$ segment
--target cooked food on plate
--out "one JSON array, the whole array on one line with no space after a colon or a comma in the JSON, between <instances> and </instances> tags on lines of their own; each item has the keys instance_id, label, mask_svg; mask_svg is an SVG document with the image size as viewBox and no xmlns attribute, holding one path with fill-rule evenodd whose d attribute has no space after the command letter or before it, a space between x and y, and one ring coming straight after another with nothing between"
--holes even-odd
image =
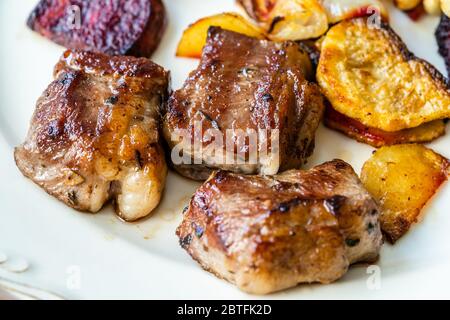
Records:
<instances>
[{"instance_id":1,"label":"cooked food on plate","mask_svg":"<svg viewBox=\"0 0 450 320\"><path fill-rule=\"evenodd\" d=\"M388 20L388 13L386 8L382 1L378 0L319 0L319 1L327 13L328 21L331 24L347 19L364 16L370 16L378 12L384 19Z\"/></svg>"},{"instance_id":2,"label":"cooked food on plate","mask_svg":"<svg viewBox=\"0 0 450 320\"><path fill-rule=\"evenodd\" d=\"M208 31L209 27L214 26L224 29L236 32L260 39L265 39L266 37L263 31L258 27L250 23L250 22L240 15L235 13L223 13L203 18L192 24L185 30L177 48L176 55L180 57L200 58L203 48L206 43Z\"/></svg>"},{"instance_id":3,"label":"cooked food on plate","mask_svg":"<svg viewBox=\"0 0 450 320\"><path fill-rule=\"evenodd\" d=\"M379 13L386 19L388 15L386 8L380 0L238 0L249 16L267 32L269 38L273 40L300 40L316 38L324 34L328 29L328 24L333 24L342 20L355 17L368 16Z\"/></svg>"},{"instance_id":4,"label":"cooked food on plate","mask_svg":"<svg viewBox=\"0 0 450 320\"><path fill-rule=\"evenodd\" d=\"M317 80L323 92L335 110L369 127L389 132L395 132L405 129L417 127L425 123L450 117L450 91L445 79L440 72L427 62L416 57L409 51L401 40L387 24L383 22L380 28L371 28L365 18L344 21L332 27L327 34L321 44L321 54L317 71Z\"/></svg>"},{"instance_id":5,"label":"cooked food on plate","mask_svg":"<svg viewBox=\"0 0 450 320\"><path fill-rule=\"evenodd\" d=\"M441 9L446 16L449 17L450 17L450 0L440 0L440 3Z\"/></svg>"},{"instance_id":6,"label":"cooked food on plate","mask_svg":"<svg viewBox=\"0 0 450 320\"><path fill-rule=\"evenodd\" d=\"M240 289L250 293L265 294L296 286L300 283L330 283L342 277L354 262L373 262L378 256L383 241L378 220L379 208L371 196L364 188L351 166L340 160L334 160L307 171L293 170L274 176L247 176L221 171L214 173L194 194L177 231L181 246L206 270L234 284Z\"/></svg>"},{"instance_id":7,"label":"cooked food on plate","mask_svg":"<svg viewBox=\"0 0 450 320\"><path fill-rule=\"evenodd\" d=\"M265 294L293 287L300 283L330 283L342 278L353 263L376 261L385 236L392 244L402 237L418 219L422 210L450 174L450 160L419 144L444 136L450 112L450 92L448 80L429 63L414 56L387 23L388 13L381 0L238 0L251 19L232 13L222 13L200 19L185 30L177 48L177 57L201 58L198 67L191 72L181 88L171 93L169 71L147 59L160 43L165 23L165 10L161 0L41 0L28 18L29 28L68 48L54 68L54 79L38 100L25 142L14 150L15 161L21 172L47 192L74 209L96 213L111 199L119 217L127 222L149 216L160 202L167 174L165 149L174 169L184 176L196 180L206 180L193 195L176 232L181 245L204 269L250 293ZM325 125L357 140L379 148L364 165L360 180L350 165L341 160L334 160L307 170L300 170L315 149L315 133L325 113ZM450 33L450 0L394 0L395 4L414 18L424 12L443 15L435 35L449 71Z\"/></svg>"},{"instance_id":8,"label":"cooked food on plate","mask_svg":"<svg viewBox=\"0 0 450 320\"><path fill-rule=\"evenodd\" d=\"M413 9L422 3L422 0L394 0L394 4L401 10L409 10Z\"/></svg>"},{"instance_id":9,"label":"cooked food on plate","mask_svg":"<svg viewBox=\"0 0 450 320\"><path fill-rule=\"evenodd\" d=\"M327 14L317 0L277 0L269 11L268 15L264 19L259 21L267 32L269 39L277 41L292 40L300 40L313 38L317 38L326 32L328 28Z\"/></svg>"},{"instance_id":10,"label":"cooked food on plate","mask_svg":"<svg viewBox=\"0 0 450 320\"><path fill-rule=\"evenodd\" d=\"M424 6L421 4L410 10L406 10L405 12L410 19L415 22L419 21L419 20L425 16L427 12L425 10Z\"/></svg>"},{"instance_id":11,"label":"cooked food on plate","mask_svg":"<svg viewBox=\"0 0 450 320\"><path fill-rule=\"evenodd\" d=\"M267 21L267 20L277 1L278 0L238 0L237 3L241 5L245 10L250 17L256 21Z\"/></svg>"},{"instance_id":12,"label":"cooked food on plate","mask_svg":"<svg viewBox=\"0 0 450 320\"><path fill-rule=\"evenodd\" d=\"M216 27L210 27L208 34L208 39L198 68L190 74L183 87L172 94L169 100L164 121L164 134L172 150L172 156L181 152L185 160L179 163L174 163L175 169L183 175L193 179L204 180L216 169L223 169L246 174L275 174L279 171L300 167L313 151L315 132L321 120L324 108L323 98L317 86L309 81L312 77L312 66L306 53L294 42L272 42L265 40L260 40ZM252 134L255 140L251 140Z\"/></svg>"},{"instance_id":13,"label":"cooked food on plate","mask_svg":"<svg viewBox=\"0 0 450 320\"><path fill-rule=\"evenodd\" d=\"M444 58L446 64L447 72L447 77L450 77L450 18L444 14L443 14L435 34L438 43L440 55Z\"/></svg>"},{"instance_id":14,"label":"cooked food on plate","mask_svg":"<svg viewBox=\"0 0 450 320\"><path fill-rule=\"evenodd\" d=\"M68 48L100 52L112 55L129 55L150 57L158 46L163 33L166 21L165 9L161 0L62 0L41 0L29 16L27 24L30 28L60 45Z\"/></svg>"},{"instance_id":15,"label":"cooked food on plate","mask_svg":"<svg viewBox=\"0 0 450 320\"><path fill-rule=\"evenodd\" d=\"M425 14L435 15L439 15L443 11L445 14L450 15L450 0L394 0L394 4L401 10L405 11L410 16L412 20L416 21L420 18Z\"/></svg>"},{"instance_id":16,"label":"cooked food on plate","mask_svg":"<svg viewBox=\"0 0 450 320\"><path fill-rule=\"evenodd\" d=\"M79 51L66 51L55 68L53 81L39 99L32 119L28 135L24 143L15 149L15 158L17 165L24 175L32 180L46 191L71 207L81 211L98 212L110 198L114 201L117 214L126 221L132 221L148 215L158 205L164 185L167 171L163 150L160 144L159 125L160 109L167 95L169 77L169 73L146 58L139 58L118 56L112 57L101 54Z\"/></svg>"},{"instance_id":17,"label":"cooked food on plate","mask_svg":"<svg viewBox=\"0 0 450 320\"><path fill-rule=\"evenodd\" d=\"M297 42L302 49L306 51L308 55L313 66L314 77L315 79L315 74L320 57L320 42L322 38L318 39L320 40L307 40L299 41Z\"/></svg>"},{"instance_id":18,"label":"cooked food on plate","mask_svg":"<svg viewBox=\"0 0 450 320\"><path fill-rule=\"evenodd\" d=\"M361 173L361 179L364 185L379 203L381 212L380 220L382 229L388 240L394 243L402 237L418 219L422 209L444 182L448 179L450 164L449 160L421 145L411 144L382 147L365 163Z\"/></svg>"},{"instance_id":19,"label":"cooked food on plate","mask_svg":"<svg viewBox=\"0 0 450 320\"><path fill-rule=\"evenodd\" d=\"M248 0L238 0L250 17L260 25L265 31L270 39L278 41L291 40L300 40L313 38L317 38L326 32L328 28L327 14L324 9L317 0L272 0L268 1Z\"/></svg>"},{"instance_id":20,"label":"cooked food on plate","mask_svg":"<svg viewBox=\"0 0 450 320\"><path fill-rule=\"evenodd\" d=\"M423 5L426 12L433 15L439 15L441 12L441 7L440 0L423 0Z\"/></svg>"},{"instance_id":21,"label":"cooked food on plate","mask_svg":"<svg viewBox=\"0 0 450 320\"><path fill-rule=\"evenodd\" d=\"M336 1L320 0L238 0L249 16L251 21L236 13L223 13L202 18L189 26L184 32L178 46L176 56L181 57L199 58L206 41L208 27L214 26L244 34L248 36L260 39L269 39L274 41L299 40L305 40L318 38L326 32L331 24L354 17L369 16L380 14L384 19L388 19L387 11L379 0L346 0Z\"/></svg>"},{"instance_id":22,"label":"cooked food on plate","mask_svg":"<svg viewBox=\"0 0 450 320\"><path fill-rule=\"evenodd\" d=\"M430 142L444 135L446 130L446 122L443 120L437 120L425 123L418 127L409 129L405 129L394 132L389 132L374 128L367 127L358 121L350 118L338 112L331 107L327 106L324 118L324 122L327 127L337 130L354 139L360 142L365 143L378 148L382 146L406 143L421 143Z\"/></svg>"}]
</instances>

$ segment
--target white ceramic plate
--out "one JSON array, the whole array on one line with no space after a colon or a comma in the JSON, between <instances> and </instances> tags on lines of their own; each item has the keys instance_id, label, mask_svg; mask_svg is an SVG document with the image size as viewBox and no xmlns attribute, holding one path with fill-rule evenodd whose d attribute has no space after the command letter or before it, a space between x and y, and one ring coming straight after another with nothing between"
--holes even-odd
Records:
<instances>
[{"instance_id":1,"label":"white ceramic plate","mask_svg":"<svg viewBox=\"0 0 450 320\"><path fill-rule=\"evenodd\" d=\"M0 190L0 254L8 255L8 261L0 266L0 278L12 280L46 289L68 298L134 298L237 299L254 297L242 293L231 285L201 270L179 246L174 231L181 218L181 211L198 184L170 173L163 202L153 217L137 224L124 224L115 217L109 206L96 215L82 214L70 209L47 194L21 175L13 160L13 148L23 141L37 99L52 79L52 68L64 49L26 29L25 20L38 0L1 0L0 5ZM266 298L310 299L323 298L450 298L450 186L446 185L425 210L425 220L417 225L395 246L384 245L377 268L355 267L341 280L331 285L304 285ZM166 0L170 24L154 60L172 72L173 88L179 88L190 70L194 69L198 61L174 57L175 49L183 29L190 23L203 16L224 11L237 10L233 0ZM437 47L433 34L439 19L428 17L415 24L402 13L391 10L392 26L419 57L425 58L444 72L444 63L437 53ZM340 158L351 163L358 173L365 160L369 158L373 149L321 127L317 134L317 146L309 167L334 158ZM450 134L429 145L438 152L450 158ZM18 263L25 258L29 264L28 270L21 273L7 272L8 264Z\"/></svg>"}]
</instances>

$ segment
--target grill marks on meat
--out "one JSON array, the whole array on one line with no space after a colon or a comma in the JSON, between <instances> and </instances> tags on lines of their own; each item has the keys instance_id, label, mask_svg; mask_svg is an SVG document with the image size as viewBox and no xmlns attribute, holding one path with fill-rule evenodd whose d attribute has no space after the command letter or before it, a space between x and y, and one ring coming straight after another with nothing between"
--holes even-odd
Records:
<instances>
[{"instance_id":1,"label":"grill marks on meat","mask_svg":"<svg viewBox=\"0 0 450 320\"><path fill-rule=\"evenodd\" d=\"M181 246L205 269L235 284L242 290L250 293L265 294L295 286L299 283L330 283L342 277L352 263L375 260L383 243L378 219L379 213L377 204L363 187L351 166L340 160L334 160L307 171L293 170L274 176L245 176L222 171L217 172L196 191L177 231Z\"/></svg>"},{"instance_id":2,"label":"grill marks on meat","mask_svg":"<svg viewBox=\"0 0 450 320\"><path fill-rule=\"evenodd\" d=\"M54 80L39 99L30 126L29 132L25 142L14 151L17 165L24 175L31 179L49 193L73 208L83 211L97 212L109 198L114 200L117 214L125 220L132 221L147 215L158 205L164 185L167 169L158 131L161 105L167 95L168 73L161 67L144 58L122 57L111 57L101 54L76 51L66 51L55 68Z\"/></svg>"},{"instance_id":3,"label":"grill marks on meat","mask_svg":"<svg viewBox=\"0 0 450 320\"><path fill-rule=\"evenodd\" d=\"M435 34L438 44L439 48L439 52L444 59L446 64L447 70L447 77L450 77L450 18L443 14L442 13L441 19ZM447 83L449 83L448 81L447 79Z\"/></svg>"},{"instance_id":4,"label":"grill marks on meat","mask_svg":"<svg viewBox=\"0 0 450 320\"><path fill-rule=\"evenodd\" d=\"M114 0L110 1L102 0L41 0L30 15L27 24L33 30L48 38L56 43L71 49L76 49L100 52L112 55L122 55L126 54L149 57L157 47L162 37L166 21L165 10L161 0Z\"/></svg>"},{"instance_id":5,"label":"grill marks on meat","mask_svg":"<svg viewBox=\"0 0 450 320\"><path fill-rule=\"evenodd\" d=\"M181 174L194 179L205 180L213 170L218 168L248 174L257 173L274 174L281 170L299 167L312 152L314 145L314 136L324 110L323 99L317 86L307 81L312 75L312 66L306 53L294 42L277 43L253 38L211 26L198 69L191 73L181 89L173 93L169 101L164 123L164 134L171 148L183 146L184 151L188 150L188 156L201 164L183 164L174 166ZM261 151L265 139L259 139L257 149L253 151L248 141L241 144L232 137L233 147L227 149L231 158L235 158L238 152L245 159L255 156L257 163L235 164L225 163L212 154L207 153L203 150L215 142L205 138L204 132L209 129L220 130L224 147L230 130L233 137L239 131L266 129L268 134L269 157L263 158ZM271 157L270 151L274 141L270 134L273 129L279 130L279 149L280 157ZM193 128L196 121L201 123L202 127L201 143L203 151L191 146L196 139ZM171 137L178 130L187 130L189 134L186 144L179 139Z\"/></svg>"}]
</instances>

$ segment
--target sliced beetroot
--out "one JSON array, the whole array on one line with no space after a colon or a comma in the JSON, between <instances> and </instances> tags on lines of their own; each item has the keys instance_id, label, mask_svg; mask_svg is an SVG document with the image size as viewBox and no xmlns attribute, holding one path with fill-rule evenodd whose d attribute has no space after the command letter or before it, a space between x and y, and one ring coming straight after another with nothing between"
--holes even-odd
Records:
<instances>
[{"instance_id":1,"label":"sliced beetroot","mask_svg":"<svg viewBox=\"0 0 450 320\"><path fill-rule=\"evenodd\" d=\"M137 55L150 56L160 40L165 20L164 8L160 0L41 0L31 14L28 20L28 26L35 31L55 42L68 48L86 50L106 53L112 55L123 55L130 51ZM149 48L144 48L140 42L144 43ZM139 46L139 50L133 50L134 46Z\"/></svg>"},{"instance_id":2,"label":"sliced beetroot","mask_svg":"<svg viewBox=\"0 0 450 320\"><path fill-rule=\"evenodd\" d=\"M444 59L446 64L447 70L447 77L450 78L450 18L443 13L441 19L435 34L439 48L439 52Z\"/></svg>"}]
</instances>

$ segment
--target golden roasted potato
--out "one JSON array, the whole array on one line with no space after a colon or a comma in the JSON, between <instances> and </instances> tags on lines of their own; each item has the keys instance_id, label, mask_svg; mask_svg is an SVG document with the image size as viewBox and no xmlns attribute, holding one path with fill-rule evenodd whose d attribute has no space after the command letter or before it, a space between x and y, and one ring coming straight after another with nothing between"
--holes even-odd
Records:
<instances>
[{"instance_id":1,"label":"golden roasted potato","mask_svg":"<svg viewBox=\"0 0 450 320\"><path fill-rule=\"evenodd\" d=\"M424 0L423 3L424 8L427 13L433 15L439 15L441 12L440 0Z\"/></svg>"},{"instance_id":2,"label":"golden roasted potato","mask_svg":"<svg viewBox=\"0 0 450 320\"><path fill-rule=\"evenodd\" d=\"M427 123L415 128L406 129L396 132L387 132L379 129L367 127L361 123L342 114L330 107L327 107L324 118L324 122L327 127L338 131L360 142L365 143L377 148L388 145L407 143L419 143L430 142L444 135L446 130L446 126L444 120L437 120Z\"/></svg>"},{"instance_id":3,"label":"golden roasted potato","mask_svg":"<svg viewBox=\"0 0 450 320\"><path fill-rule=\"evenodd\" d=\"M238 2L242 5L250 17L258 22L268 35L269 39L276 41L295 40L302 40L316 38L325 33L328 29L328 22L326 13L318 0L239 0Z\"/></svg>"},{"instance_id":4,"label":"golden roasted potato","mask_svg":"<svg viewBox=\"0 0 450 320\"><path fill-rule=\"evenodd\" d=\"M238 3L242 5L242 6L250 17L259 22L267 22L270 13L273 8L278 0L237 0Z\"/></svg>"},{"instance_id":5,"label":"golden roasted potato","mask_svg":"<svg viewBox=\"0 0 450 320\"><path fill-rule=\"evenodd\" d=\"M328 21L326 13L317 0L278 0L270 12L266 27L269 39L276 41L295 40L302 40L316 38L324 34L328 29Z\"/></svg>"},{"instance_id":6,"label":"golden roasted potato","mask_svg":"<svg viewBox=\"0 0 450 320\"><path fill-rule=\"evenodd\" d=\"M401 10L409 10L413 9L419 5L422 1L423 0L394 0L394 4Z\"/></svg>"},{"instance_id":7,"label":"golden roasted potato","mask_svg":"<svg viewBox=\"0 0 450 320\"><path fill-rule=\"evenodd\" d=\"M388 12L386 8L380 0L317 0L324 10L328 19L328 23L333 24L341 20L369 15L371 15L377 11L386 19L388 18ZM263 23L270 28L272 19L278 15L272 11L278 7L282 7L279 3L280 1L283 5L283 0L238 0L250 17L259 22Z\"/></svg>"},{"instance_id":8,"label":"golden roasted potato","mask_svg":"<svg viewBox=\"0 0 450 320\"><path fill-rule=\"evenodd\" d=\"M372 157L364 164L361 174L361 180L366 188L379 203L381 210L380 221L382 230L389 241L393 244L406 233L412 224L416 222L422 209L441 185L448 178L450 161L424 146L416 144L399 145L383 147L376 151Z\"/></svg>"},{"instance_id":9,"label":"golden roasted potato","mask_svg":"<svg viewBox=\"0 0 450 320\"><path fill-rule=\"evenodd\" d=\"M450 0L440 0L440 5L442 10L446 16L450 17Z\"/></svg>"},{"instance_id":10,"label":"golden roasted potato","mask_svg":"<svg viewBox=\"0 0 450 320\"><path fill-rule=\"evenodd\" d=\"M218 26L222 28L244 34L248 36L263 39L265 38L263 31L258 27L252 24L242 16L234 13L224 13L204 18L203 18L192 24L185 30L181 39L178 45L176 56L183 57L200 58L202 51L202 49L206 42L207 34L209 27L214 26Z\"/></svg>"},{"instance_id":11,"label":"golden roasted potato","mask_svg":"<svg viewBox=\"0 0 450 320\"><path fill-rule=\"evenodd\" d=\"M319 0L326 13L328 18L328 22L331 24L347 19L352 18L375 14L374 13L377 11L386 19L388 18L388 12L386 8L381 1L377 0Z\"/></svg>"},{"instance_id":12,"label":"golden roasted potato","mask_svg":"<svg viewBox=\"0 0 450 320\"><path fill-rule=\"evenodd\" d=\"M414 56L400 39L388 25L382 22L380 28L371 27L365 17L341 22L330 29L323 40L321 47L321 54L317 71L317 80L325 95L337 111L370 127L389 132L399 131L404 129L417 127L426 122L450 117L450 91L445 79L432 65Z\"/></svg>"}]
</instances>

